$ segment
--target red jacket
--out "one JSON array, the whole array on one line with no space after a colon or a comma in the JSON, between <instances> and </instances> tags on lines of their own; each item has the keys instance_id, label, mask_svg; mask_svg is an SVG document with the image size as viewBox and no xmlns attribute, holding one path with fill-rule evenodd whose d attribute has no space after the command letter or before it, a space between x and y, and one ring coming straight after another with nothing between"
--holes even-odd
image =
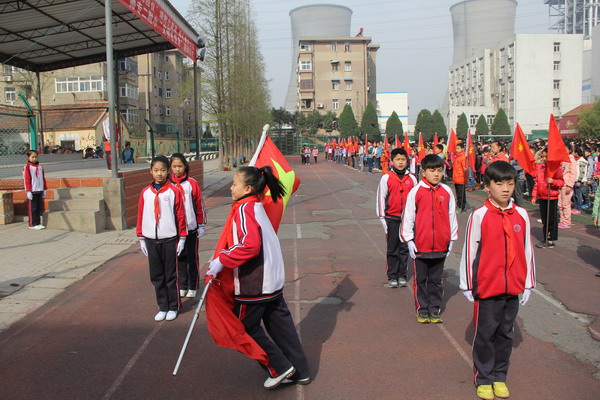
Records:
<instances>
[{"instance_id":1,"label":"red jacket","mask_svg":"<svg viewBox=\"0 0 600 400\"><path fill-rule=\"evenodd\" d=\"M484 299L501 295L517 295L535 286L535 269L534 254L530 234L530 224L527 211L511 202L507 215L503 216L499 209L488 199L483 206L474 211L469 218L466 231L466 237L459 266L461 290L471 290L476 298ZM512 264L508 266L508 237L503 228L503 218L508 218L511 227L510 236L514 257Z\"/></svg>"},{"instance_id":2,"label":"red jacket","mask_svg":"<svg viewBox=\"0 0 600 400\"><path fill-rule=\"evenodd\" d=\"M24 186L26 191L37 192L41 192L47 189L47 185L43 168L39 163L33 164L35 163L28 162L23 169Z\"/></svg>"},{"instance_id":3,"label":"red jacket","mask_svg":"<svg viewBox=\"0 0 600 400\"><path fill-rule=\"evenodd\" d=\"M404 175L400 177L393 170L382 176L377 191L377 197L376 210L377 214L380 218L391 217L396 217L399 219L402 215L408 194L413 187L417 185L417 179L407 171Z\"/></svg>"},{"instance_id":4,"label":"red jacket","mask_svg":"<svg viewBox=\"0 0 600 400\"><path fill-rule=\"evenodd\" d=\"M464 150L461 154L456 154L453 162L452 169L452 179L454 184L458 184L463 185L467 184L468 178L468 162Z\"/></svg>"},{"instance_id":5,"label":"red jacket","mask_svg":"<svg viewBox=\"0 0 600 400\"><path fill-rule=\"evenodd\" d=\"M546 164L538 164L540 163L536 164L535 163L536 169L535 183L532 192L532 200L538 199L548 200L548 180ZM553 181L550 185L550 200L554 200L558 199L559 193L564 184L562 168L558 168L552 177Z\"/></svg>"},{"instance_id":6,"label":"red jacket","mask_svg":"<svg viewBox=\"0 0 600 400\"><path fill-rule=\"evenodd\" d=\"M440 209L435 206L436 196L434 191L427 182L422 181L409 192L404 211L401 230L401 237L404 242L413 240L417 249L418 257L425 258L437 258L444 257L448 251L450 241L455 241L458 237L458 228L455 210L455 201L451 189L443 183L439 183L436 187L441 200Z\"/></svg>"}]
</instances>

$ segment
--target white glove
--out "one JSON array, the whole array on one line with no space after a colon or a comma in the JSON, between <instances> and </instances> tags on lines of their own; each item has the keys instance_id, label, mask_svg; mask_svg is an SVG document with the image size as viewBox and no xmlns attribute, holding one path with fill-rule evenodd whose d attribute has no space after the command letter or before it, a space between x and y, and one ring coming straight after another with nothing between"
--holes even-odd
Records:
<instances>
[{"instance_id":1,"label":"white glove","mask_svg":"<svg viewBox=\"0 0 600 400\"><path fill-rule=\"evenodd\" d=\"M224 267L219 258L218 257L211 261L209 268L206 274L207 275L211 275L215 278L218 274Z\"/></svg>"},{"instance_id":2,"label":"white glove","mask_svg":"<svg viewBox=\"0 0 600 400\"><path fill-rule=\"evenodd\" d=\"M186 237L181 237L183 238L180 238L178 243L177 246L177 256L179 256L182 252L184 250L186 239Z\"/></svg>"},{"instance_id":3,"label":"white glove","mask_svg":"<svg viewBox=\"0 0 600 400\"><path fill-rule=\"evenodd\" d=\"M520 305L525 305L529 300L531 293L531 289L525 289L522 295L520 303L522 304Z\"/></svg>"},{"instance_id":4,"label":"white glove","mask_svg":"<svg viewBox=\"0 0 600 400\"><path fill-rule=\"evenodd\" d=\"M385 218L380 218L380 221L383 227L384 231L387 235L388 232L388 229L387 224Z\"/></svg>"},{"instance_id":5,"label":"white glove","mask_svg":"<svg viewBox=\"0 0 600 400\"><path fill-rule=\"evenodd\" d=\"M146 243L144 239L143 239L141 240L140 241L140 247L143 254L147 257L148 257L148 252Z\"/></svg>"},{"instance_id":6,"label":"white glove","mask_svg":"<svg viewBox=\"0 0 600 400\"><path fill-rule=\"evenodd\" d=\"M27 191L26 194L27 198L30 200L34 199L33 198L33 195L31 191Z\"/></svg>"},{"instance_id":7,"label":"white glove","mask_svg":"<svg viewBox=\"0 0 600 400\"><path fill-rule=\"evenodd\" d=\"M44 190L43 193L43 198L46 198L46 190Z\"/></svg>"},{"instance_id":8,"label":"white glove","mask_svg":"<svg viewBox=\"0 0 600 400\"><path fill-rule=\"evenodd\" d=\"M415 259L416 257L417 249L415 244L414 241L409 241L407 243L409 254L412 259Z\"/></svg>"},{"instance_id":9,"label":"white glove","mask_svg":"<svg viewBox=\"0 0 600 400\"><path fill-rule=\"evenodd\" d=\"M468 290L464 290L466 291L463 291L463 295L469 302L473 303L475 301L473 296L472 291Z\"/></svg>"},{"instance_id":10,"label":"white glove","mask_svg":"<svg viewBox=\"0 0 600 400\"><path fill-rule=\"evenodd\" d=\"M447 257L450 254L453 246L453 241L450 241L448 247L448 249L446 255Z\"/></svg>"},{"instance_id":11,"label":"white glove","mask_svg":"<svg viewBox=\"0 0 600 400\"><path fill-rule=\"evenodd\" d=\"M197 228L197 236L198 238L202 238L205 234L205 229L206 228L198 226L200 227Z\"/></svg>"}]
</instances>

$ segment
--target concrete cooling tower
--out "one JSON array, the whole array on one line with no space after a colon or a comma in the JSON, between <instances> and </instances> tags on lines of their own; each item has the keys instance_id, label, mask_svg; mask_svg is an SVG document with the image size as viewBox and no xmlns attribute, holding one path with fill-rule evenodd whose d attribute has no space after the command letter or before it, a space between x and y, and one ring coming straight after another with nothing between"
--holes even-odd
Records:
<instances>
[{"instance_id":1,"label":"concrete cooling tower","mask_svg":"<svg viewBox=\"0 0 600 400\"><path fill-rule=\"evenodd\" d=\"M494 48L500 42L514 34L514 30L517 1L513 0L468 0L453 5L450 9L452 19L454 38L454 52L452 65L458 63L487 48Z\"/></svg>"},{"instance_id":2,"label":"concrete cooling tower","mask_svg":"<svg viewBox=\"0 0 600 400\"><path fill-rule=\"evenodd\" d=\"M292 68L289 86L285 104L285 108L289 111L295 111L297 107L297 76L296 72L299 52L298 40L302 37L325 37L329 36L344 37L349 37L350 35L352 10L348 7L328 4L318 4L299 7L294 9L289 13L291 21L292 35Z\"/></svg>"}]
</instances>

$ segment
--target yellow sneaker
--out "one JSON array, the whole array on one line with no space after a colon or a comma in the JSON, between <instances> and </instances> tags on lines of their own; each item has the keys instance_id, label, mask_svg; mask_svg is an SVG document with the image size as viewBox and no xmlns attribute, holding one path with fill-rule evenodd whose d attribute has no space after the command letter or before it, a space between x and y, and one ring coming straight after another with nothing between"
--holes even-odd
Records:
<instances>
[{"instance_id":1,"label":"yellow sneaker","mask_svg":"<svg viewBox=\"0 0 600 400\"><path fill-rule=\"evenodd\" d=\"M429 318L430 322L435 324L436 323L442 323L443 321L439 313L430 313Z\"/></svg>"},{"instance_id":2,"label":"yellow sneaker","mask_svg":"<svg viewBox=\"0 0 600 400\"><path fill-rule=\"evenodd\" d=\"M424 311L426 312L421 312L417 314L417 322L424 324L426 324L430 323L430 320L428 312Z\"/></svg>"},{"instance_id":3,"label":"yellow sneaker","mask_svg":"<svg viewBox=\"0 0 600 400\"><path fill-rule=\"evenodd\" d=\"M496 397L501 398L508 398L510 395L509 390L504 382L494 382L493 385L493 392Z\"/></svg>"},{"instance_id":4,"label":"yellow sneaker","mask_svg":"<svg viewBox=\"0 0 600 400\"><path fill-rule=\"evenodd\" d=\"M492 388L492 385L478 385L477 388L477 396L482 399L487 400L494 400L494 392Z\"/></svg>"}]
</instances>

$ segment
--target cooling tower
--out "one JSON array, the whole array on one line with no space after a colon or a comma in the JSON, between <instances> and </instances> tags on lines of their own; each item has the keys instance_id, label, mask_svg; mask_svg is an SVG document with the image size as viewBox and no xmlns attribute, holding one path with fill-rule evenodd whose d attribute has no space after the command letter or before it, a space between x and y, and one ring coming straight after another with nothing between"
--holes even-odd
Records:
<instances>
[{"instance_id":1,"label":"cooling tower","mask_svg":"<svg viewBox=\"0 0 600 400\"><path fill-rule=\"evenodd\" d=\"M289 13L291 21L292 35L292 68L289 86L284 108L292 112L297 109L297 87L298 85L296 72L299 52L298 40L302 37L326 37L330 36L343 37L349 37L350 35L352 10L348 7L328 4L318 4L299 7L294 9Z\"/></svg>"},{"instance_id":2,"label":"cooling tower","mask_svg":"<svg viewBox=\"0 0 600 400\"><path fill-rule=\"evenodd\" d=\"M452 17L454 40L454 52L452 64L459 63L465 59L471 57L486 48L495 48L498 43L514 34L514 30L517 1L513 0L468 0L453 5L450 9Z\"/></svg>"}]
</instances>

